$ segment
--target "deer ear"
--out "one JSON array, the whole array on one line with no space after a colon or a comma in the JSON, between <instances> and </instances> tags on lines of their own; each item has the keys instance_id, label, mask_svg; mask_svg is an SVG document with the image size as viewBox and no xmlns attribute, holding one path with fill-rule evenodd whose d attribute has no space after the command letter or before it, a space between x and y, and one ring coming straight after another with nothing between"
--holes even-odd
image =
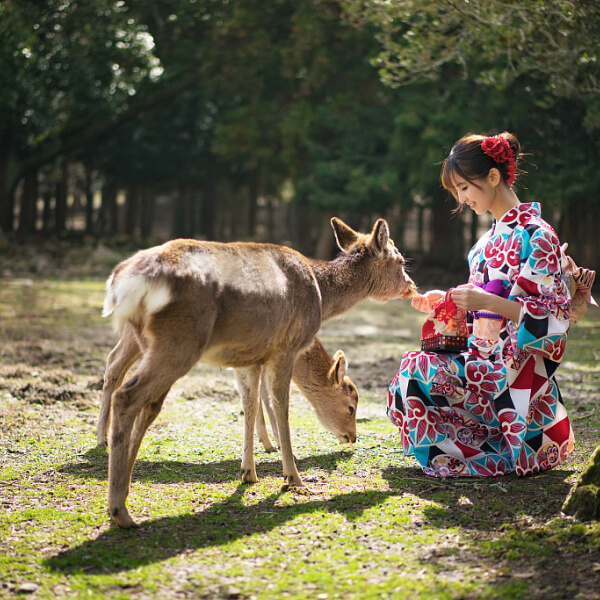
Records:
<instances>
[{"instance_id":1,"label":"deer ear","mask_svg":"<svg viewBox=\"0 0 600 600\"><path fill-rule=\"evenodd\" d=\"M347 251L352 244L358 239L358 235L354 230L339 219L334 216L331 220L331 224L335 235L337 244L342 251Z\"/></svg>"},{"instance_id":2,"label":"deer ear","mask_svg":"<svg viewBox=\"0 0 600 600\"><path fill-rule=\"evenodd\" d=\"M371 243L376 251L380 253L384 252L387 248L387 246L390 236L389 227L387 223L384 219L378 219L373 228L371 236Z\"/></svg>"},{"instance_id":3,"label":"deer ear","mask_svg":"<svg viewBox=\"0 0 600 600\"><path fill-rule=\"evenodd\" d=\"M329 373L330 385L341 385L343 382L346 374L347 368L347 362L344 353L339 349L333 357L333 364L330 369Z\"/></svg>"}]
</instances>

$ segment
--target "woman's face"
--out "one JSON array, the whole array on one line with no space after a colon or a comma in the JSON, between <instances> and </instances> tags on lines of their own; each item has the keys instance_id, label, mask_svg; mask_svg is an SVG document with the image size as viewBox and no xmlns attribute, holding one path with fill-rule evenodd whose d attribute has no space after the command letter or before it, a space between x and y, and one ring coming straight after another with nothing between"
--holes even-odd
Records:
<instances>
[{"instance_id":1,"label":"woman's face","mask_svg":"<svg viewBox=\"0 0 600 600\"><path fill-rule=\"evenodd\" d=\"M488 211L491 211L492 205L496 195L494 186L491 185L487 178L483 178L472 181L468 181L459 177L454 183L455 196L460 205L466 205L478 215L481 215Z\"/></svg>"}]
</instances>

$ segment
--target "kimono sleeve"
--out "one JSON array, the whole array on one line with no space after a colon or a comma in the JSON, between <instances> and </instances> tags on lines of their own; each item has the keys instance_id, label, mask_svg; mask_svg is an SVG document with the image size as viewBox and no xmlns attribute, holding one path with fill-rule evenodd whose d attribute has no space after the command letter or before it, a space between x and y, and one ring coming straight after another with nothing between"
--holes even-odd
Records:
<instances>
[{"instance_id":1,"label":"kimono sleeve","mask_svg":"<svg viewBox=\"0 0 600 600\"><path fill-rule=\"evenodd\" d=\"M569 325L570 300L561 270L560 261L560 243L552 228L540 226L527 233L522 250L521 269L512 288L510 298L519 301L522 306L520 319L517 325L517 345L519 349L559 362L564 352Z\"/></svg>"}]
</instances>

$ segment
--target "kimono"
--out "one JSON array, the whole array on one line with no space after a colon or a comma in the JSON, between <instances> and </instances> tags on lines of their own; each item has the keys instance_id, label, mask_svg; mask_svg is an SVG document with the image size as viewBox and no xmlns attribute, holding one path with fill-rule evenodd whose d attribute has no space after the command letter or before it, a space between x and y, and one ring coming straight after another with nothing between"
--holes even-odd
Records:
<instances>
[{"instance_id":1,"label":"kimono","mask_svg":"<svg viewBox=\"0 0 600 600\"><path fill-rule=\"evenodd\" d=\"M475 313L468 350L460 353L439 353L428 351L413 351L404 354L398 371L389 388L387 414L399 430L404 453L415 457L426 474L434 476L499 476L513 472L522 476L553 468L565 460L574 447L574 436L555 377L555 372L563 357L569 326L570 297L561 270L561 249L556 233L541 217L539 203L521 204L507 212L476 244L469 253L470 283L482 286L492 283L505 296L522 304L518 323L490 313Z\"/></svg>"}]
</instances>

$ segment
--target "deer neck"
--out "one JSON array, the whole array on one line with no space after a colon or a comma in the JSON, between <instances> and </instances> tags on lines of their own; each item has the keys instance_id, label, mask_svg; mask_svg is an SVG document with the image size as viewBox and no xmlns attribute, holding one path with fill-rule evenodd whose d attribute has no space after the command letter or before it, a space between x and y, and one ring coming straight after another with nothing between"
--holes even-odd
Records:
<instances>
[{"instance_id":1,"label":"deer neck","mask_svg":"<svg viewBox=\"0 0 600 600\"><path fill-rule=\"evenodd\" d=\"M329 262L316 262L311 265L321 292L322 300L322 321L343 313L369 296L371 279L360 266L362 255L353 256L343 255Z\"/></svg>"}]
</instances>

